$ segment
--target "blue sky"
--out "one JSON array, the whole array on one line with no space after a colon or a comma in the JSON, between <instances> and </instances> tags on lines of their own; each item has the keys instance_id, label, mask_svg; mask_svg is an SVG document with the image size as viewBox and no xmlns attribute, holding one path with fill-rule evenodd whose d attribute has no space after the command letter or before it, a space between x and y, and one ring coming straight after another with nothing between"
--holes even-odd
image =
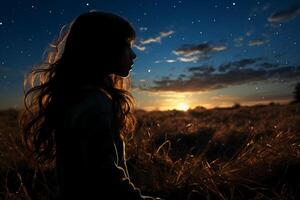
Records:
<instances>
[{"instance_id":1,"label":"blue sky","mask_svg":"<svg viewBox=\"0 0 300 200\"><path fill-rule=\"evenodd\" d=\"M0 12L0 108L15 107L22 107L22 83L24 75L33 65L41 62L43 53L47 46L58 34L62 26L70 22L77 16L92 9L113 12L126 18L131 22L137 33L137 37L134 47L137 57L132 73L133 85L133 93L136 98L137 106L148 110L157 109L182 109L199 105L208 107L227 106L237 103L248 105L273 101L278 102L289 102L292 98L293 88L296 82L300 81L300 58L298 54L300 50L300 1L293 0L279 1L256 1L252 0L236 1L151 1L141 0L123 1L119 0L111 1L92 0L82 1L3 1Z\"/></svg>"}]
</instances>

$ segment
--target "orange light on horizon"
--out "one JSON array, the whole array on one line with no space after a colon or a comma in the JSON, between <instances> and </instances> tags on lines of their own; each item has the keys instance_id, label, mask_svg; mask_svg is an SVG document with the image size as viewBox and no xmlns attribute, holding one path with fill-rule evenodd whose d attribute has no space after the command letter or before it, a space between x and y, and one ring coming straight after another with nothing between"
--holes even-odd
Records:
<instances>
[{"instance_id":1,"label":"orange light on horizon","mask_svg":"<svg viewBox=\"0 0 300 200\"><path fill-rule=\"evenodd\" d=\"M187 111L189 109L189 105L187 103L181 102L177 105L176 109L184 111Z\"/></svg>"}]
</instances>

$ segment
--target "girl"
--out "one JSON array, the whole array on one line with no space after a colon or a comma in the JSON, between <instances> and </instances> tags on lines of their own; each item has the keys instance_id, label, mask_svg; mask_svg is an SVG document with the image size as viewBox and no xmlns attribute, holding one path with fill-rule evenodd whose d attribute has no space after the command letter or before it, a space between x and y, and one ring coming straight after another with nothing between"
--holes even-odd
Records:
<instances>
[{"instance_id":1,"label":"girl","mask_svg":"<svg viewBox=\"0 0 300 200\"><path fill-rule=\"evenodd\" d=\"M116 199L120 198L133 200L140 199L155 199L151 197L141 195L140 190L131 183L127 170L123 138L134 130L135 120L132 112L133 108L133 97L128 91L129 73L132 68L133 60L137 57L130 47L135 37L135 32L131 25L123 18L114 14L110 13L92 11L81 15L72 22L68 31L61 34L57 42L50 45L53 51L49 50L45 62L30 73L25 82L25 89L28 81L32 82L24 97L25 111L22 124L24 132L24 138L27 144L32 147L37 158L42 161L55 160L58 180L58 192L57 199L101 199L105 196L109 199Z\"/></svg>"}]
</instances>

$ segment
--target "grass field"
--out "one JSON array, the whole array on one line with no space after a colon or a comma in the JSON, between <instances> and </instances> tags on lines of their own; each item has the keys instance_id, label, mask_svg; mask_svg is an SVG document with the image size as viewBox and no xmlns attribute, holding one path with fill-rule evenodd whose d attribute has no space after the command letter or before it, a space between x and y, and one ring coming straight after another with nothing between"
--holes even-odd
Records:
<instances>
[{"instance_id":1,"label":"grass field","mask_svg":"<svg viewBox=\"0 0 300 200\"><path fill-rule=\"evenodd\" d=\"M207 109L200 107L184 112L175 110L162 112L158 111L146 112L141 110L135 111L138 121L135 136L127 140L128 164L132 180L144 193L172 200L200 199L297 199L300 195L300 104L294 104L284 105L274 104L245 107L236 105L230 108L223 108ZM0 111L0 199L47 199L55 189L52 166L48 166L41 168L36 166L34 159L29 156L29 152L22 146L17 120L18 111L14 110Z\"/></svg>"}]
</instances>

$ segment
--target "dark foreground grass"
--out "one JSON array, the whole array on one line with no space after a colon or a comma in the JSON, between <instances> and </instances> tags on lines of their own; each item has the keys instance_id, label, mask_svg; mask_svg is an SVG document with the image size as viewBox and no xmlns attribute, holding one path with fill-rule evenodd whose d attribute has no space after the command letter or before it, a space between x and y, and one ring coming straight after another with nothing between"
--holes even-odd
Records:
<instances>
[{"instance_id":1,"label":"dark foreground grass","mask_svg":"<svg viewBox=\"0 0 300 200\"><path fill-rule=\"evenodd\" d=\"M138 120L135 136L127 141L128 163L132 180L144 193L172 200L199 199L294 199L300 198L300 108L300 104L284 105L271 104L267 106L237 107L224 109L219 108L207 110L200 107L187 112L175 111L160 112L156 111L151 112L137 111L136 115ZM53 166L49 165L38 166L27 150L21 145L20 134L17 122L18 111L14 110L0 111L0 199L50 199L56 189Z\"/></svg>"}]
</instances>

